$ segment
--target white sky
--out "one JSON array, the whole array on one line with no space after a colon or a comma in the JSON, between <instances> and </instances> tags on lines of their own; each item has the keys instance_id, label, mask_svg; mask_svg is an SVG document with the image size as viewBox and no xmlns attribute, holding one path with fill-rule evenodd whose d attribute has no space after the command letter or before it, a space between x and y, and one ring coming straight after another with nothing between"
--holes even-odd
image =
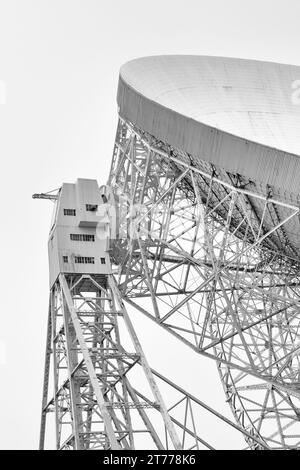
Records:
<instances>
[{"instance_id":1,"label":"white sky","mask_svg":"<svg viewBox=\"0 0 300 470\"><path fill-rule=\"evenodd\" d=\"M62 182L74 182L77 177L97 178L100 185L107 181L117 121L116 94L119 68L125 62L136 57L159 54L198 54L260 59L300 65L300 0L145 0L0 0L0 96L6 90L6 105L0 98L0 155L2 167L1 191L1 281L2 289L0 341L0 449L36 448L38 440L48 299L47 237L51 218L51 202L31 200L32 193L46 191L59 187ZM135 325L151 364L230 416L217 377L214 363L202 360L158 328L149 326L147 319L134 315ZM152 348L154 335L156 348Z\"/></svg>"}]
</instances>

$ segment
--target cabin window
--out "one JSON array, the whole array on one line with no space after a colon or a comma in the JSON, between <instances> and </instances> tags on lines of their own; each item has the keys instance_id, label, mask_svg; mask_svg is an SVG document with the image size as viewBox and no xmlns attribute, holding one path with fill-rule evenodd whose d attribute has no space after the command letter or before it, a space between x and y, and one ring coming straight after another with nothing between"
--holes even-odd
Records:
<instances>
[{"instance_id":1,"label":"cabin window","mask_svg":"<svg viewBox=\"0 0 300 470\"><path fill-rule=\"evenodd\" d=\"M68 256L63 256L63 261L64 263L68 263Z\"/></svg>"},{"instance_id":2,"label":"cabin window","mask_svg":"<svg viewBox=\"0 0 300 470\"><path fill-rule=\"evenodd\" d=\"M106 264L105 258L100 258L101 262L101 264Z\"/></svg>"},{"instance_id":3,"label":"cabin window","mask_svg":"<svg viewBox=\"0 0 300 470\"><path fill-rule=\"evenodd\" d=\"M74 209L64 209L64 215L67 216L76 216L76 210Z\"/></svg>"},{"instance_id":4,"label":"cabin window","mask_svg":"<svg viewBox=\"0 0 300 470\"><path fill-rule=\"evenodd\" d=\"M80 264L94 264L95 260L94 262L94 257L82 257L78 256L76 257L75 258L75 263Z\"/></svg>"},{"instance_id":5,"label":"cabin window","mask_svg":"<svg viewBox=\"0 0 300 470\"><path fill-rule=\"evenodd\" d=\"M98 208L98 205L92 204L86 204L86 211L96 212Z\"/></svg>"},{"instance_id":6,"label":"cabin window","mask_svg":"<svg viewBox=\"0 0 300 470\"><path fill-rule=\"evenodd\" d=\"M70 239L73 241L80 241L91 242L95 242L95 236L90 234L70 234Z\"/></svg>"}]
</instances>

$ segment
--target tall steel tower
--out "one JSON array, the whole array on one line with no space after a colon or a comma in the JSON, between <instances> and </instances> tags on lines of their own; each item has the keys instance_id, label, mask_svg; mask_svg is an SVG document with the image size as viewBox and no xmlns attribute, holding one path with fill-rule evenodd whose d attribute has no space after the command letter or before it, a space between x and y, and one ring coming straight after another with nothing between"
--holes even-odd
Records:
<instances>
[{"instance_id":1,"label":"tall steel tower","mask_svg":"<svg viewBox=\"0 0 300 470\"><path fill-rule=\"evenodd\" d=\"M96 181L80 180L74 185L66 185L54 196L41 195L55 200L56 213L49 240L50 270L50 299L40 448L44 445L46 417L54 410L57 448L149 448L195 449L215 446L207 441L200 410L217 419L217 425L230 426L245 437L247 447L253 449L290 449L300 447L299 309L300 305L299 272L300 240L299 236L300 142L294 123L300 126L300 111L291 100L291 85L300 73L300 67L219 58L172 56L145 58L128 63L121 69L118 96L120 117L108 186L98 188ZM227 400L236 420L232 422L151 368L148 364L130 318L130 308L140 312L190 347L195 353L209 358L217 365ZM51 354L54 383L52 398L48 391ZM145 440L139 438L142 434L149 437L149 447Z\"/></svg>"}]
</instances>

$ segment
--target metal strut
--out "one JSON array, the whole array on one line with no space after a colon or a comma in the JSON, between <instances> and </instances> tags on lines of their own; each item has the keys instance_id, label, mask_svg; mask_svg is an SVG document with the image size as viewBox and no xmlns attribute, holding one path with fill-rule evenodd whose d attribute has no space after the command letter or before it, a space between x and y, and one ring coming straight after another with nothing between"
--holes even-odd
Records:
<instances>
[{"instance_id":1,"label":"metal strut","mask_svg":"<svg viewBox=\"0 0 300 470\"><path fill-rule=\"evenodd\" d=\"M300 445L300 363L299 302L300 294L299 261L295 256L293 247L285 243L286 228L291 232L294 222L299 215L299 207L274 199L270 192L254 191L240 185L234 186L227 173L215 167L212 172L208 163L199 159L193 161L184 153L173 149L120 118L109 182L112 191L130 207L127 218L123 218L119 233L112 242L111 250L113 262L120 266L117 282L123 299L133 308L147 316L201 355L214 360L217 364L227 400L239 425L273 449L294 449ZM246 439L252 448L257 448L256 442Z\"/></svg>"},{"instance_id":2,"label":"metal strut","mask_svg":"<svg viewBox=\"0 0 300 470\"><path fill-rule=\"evenodd\" d=\"M47 343L40 440L40 449L44 448L47 413L53 409L56 413L57 447L80 449L95 447L115 449L134 448L133 433L138 432L146 432L150 434L156 447L165 448L146 413L144 403L140 401L130 381L128 372L139 362L154 398L148 400L146 408L158 410L167 433L175 449L180 449L181 445L174 426L134 329L121 298L114 280L110 274L100 286L92 276L84 276L73 285L72 277L61 274L51 293L51 314L48 321ZM135 349L135 353L128 353L121 343L118 324L121 317L124 321ZM49 369L51 346L51 336L54 368L54 396L47 402L49 383ZM137 410L145 427L144 431L134 429L130 409ZM80 282L83 289L90 289L97 297L85 297L80 290ZM63 429L69 424L69 436ZM101 431L93 429L103 423ZM67 370L67 377L62 374L63 369ZM64 421L67 414L69 421Z\"/></svg>"}]
</instances>

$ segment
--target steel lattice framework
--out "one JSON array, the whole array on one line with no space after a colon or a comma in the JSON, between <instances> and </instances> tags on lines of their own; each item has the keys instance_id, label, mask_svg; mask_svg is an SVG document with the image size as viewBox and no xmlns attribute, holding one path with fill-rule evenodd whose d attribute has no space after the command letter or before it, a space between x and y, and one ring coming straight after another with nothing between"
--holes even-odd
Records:
<instances>
[{"instance_id":1,"label":"steel lattice framework","mask_svg":"<svg viewBox=\"0 0 300 470\"><path fill-rule=\"evenodd\" d=\"M33 196L54 201L55 209L48 242L50 294L40 439L40 449L51 446L60 449L213 449L219 447L215 434L224 435L228 428L246 449L296 449L300 447L300 271L299 204L300 144L298 128L300 113L290 93L299 79L300 67L219 57L173 55L146 57L131 61L121 67L117 95L119 119L108 185L99 187L97 181L80 178L74 183L64 183L59 190ZM135 313L143 315L187 346L199 367L199 388L206 386L202 357L217 368L233 420L208 405L151 367L146 358L132 322ZM47 425L52 419L56 442Z\"/></svg>"},{"instance_id":2,"label":"steel lattice framework","mask_svg":"<svg viewBox=\"0 0 300 470\"><path fill-rule=\"evenodd\" d=\"M285 227L299 217L299 208L275 199L267 186L264 191L253 191L250 182L235 174L226 173L212 165L170 147L120 118L108 185L100 189L105 200L99 218L109 219L110 257L115 269L109 274L60 273L50 292L40 440L40 450L46 446L46 424L49 416L53 416L56 449L215 449L216 444L207 431L207 425L225 430L228 426L246 441L246 449L295 449L300 443L299 317L300 313L299 262L287 240ZM228 404L236 418L232 421L150 367L148 363L130 317L130 309L140 312L187 345L196 353L216 362ZM36 197L58 201L58 194L43 194Z\"/></svg>"},{"instance_id":3,"label":"steel lattice framework","mask_svg":"<svg viewBox=\"0 0 300 470\"><path fill-rule=\"evenodd\" d=\"M40 441L40 450L45 448L46 422L49 413L54 415L56 441L55 446L58 450L128 449L142 448L146 446L150 449L215 449L204 437L205 429L202 423L211 420L211 426L230 427L238 433L242 433L249 442L254 443L261 448L268 448L264 442L210 407L156 371L150 368L141 347L113 276L67 275L60 275L50 294L50 299L44 381ZM53 393L49 400L51 361L53 374ZM124 340L124 329L128 333L131 340L131 350L123 348L128 344L128 338ZM161 387L168 400L166 405L160 392ZM132 373L138 368L138 374Z\"/></svg>"},{"instance_id":4,"label":"steel lattice framework","mask_svg":"<svg viewBox=\"0 0 300 470\"><path fill-rule=\"evenodd\" d=\"M299 216L299 208L274 199L268 186L258 193L251 190L251 183L238 175L223 172L209 163L197 160L175 149L134 127L130 122L120 119L118 127L114 152L107 194L113 212L117 206L118 233L112 235L111 255L114 263L119 267L118 285L122 297L126 303L151 319L189 346L197 353L212 359L216 362L227 399L233 412L239 429L247 432L246 440L251 448L293 449L300 446L300 431L299 320L300 315L299 262L287 240L284 228ZM128 217L122 217L124 211Z\"/></svg>"}]
</instances>

